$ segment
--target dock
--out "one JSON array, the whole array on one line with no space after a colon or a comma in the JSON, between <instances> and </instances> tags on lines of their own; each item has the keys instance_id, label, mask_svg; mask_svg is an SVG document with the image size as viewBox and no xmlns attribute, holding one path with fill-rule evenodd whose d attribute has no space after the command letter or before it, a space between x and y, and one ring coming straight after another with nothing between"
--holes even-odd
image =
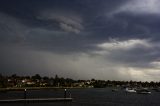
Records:
<instances>
[{"instance_id":1,"label":"dock","mask_svg":"<svg viewBox=\"0 0 160 106\"><path fill-rule=\"evenodd\" d=\"M73 98L33 98L31 99L10 99L4 100L0 100L0 103L35 103L48 102L71 102Z\"/></svg>"}]
</instances>

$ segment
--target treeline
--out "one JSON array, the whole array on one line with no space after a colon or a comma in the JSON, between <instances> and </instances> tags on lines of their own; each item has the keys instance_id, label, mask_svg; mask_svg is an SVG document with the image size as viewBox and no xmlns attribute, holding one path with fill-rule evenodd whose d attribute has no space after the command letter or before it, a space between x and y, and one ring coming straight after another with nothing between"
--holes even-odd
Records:
<instances>
[{"instance_id":1,"label":"treeline","mask_svg":"<svg viewBox=\"0 0 160 106\"><path fill-rule=\"evenodd\" d=\"M123 87L127 86L134 87L160 87L160 82L156 82L150 81L152 82L131 81L116 81L106 80L108 81L102 80L98 80L94 79L88 80L74 80L70 78L66 78L60 77L57 75L56 75L53 77L49 77L45 76L43 77L38 74L36 74L32 76L19 76L15 74L14 74L10 76L3 76L1 73L0 76L0 88L15 87L92 87L96 88L113 87L119 87L117 86Z\"/></svg>"},{"instance_id":2,"label":"treeline","mask_svg":"<svg viewBox=\"0 0 160 106\"><path fill-rule=\"evenodd\" d=\"M0 74L0 88L4 88L7 87L7 78L3 76Z\"/></svg>"},{"instance_id":3,"label":"treeline","mask_svg":"<svg viewBox=\"0 0 160 106\"><path fill-rule=\"evenodd\" d=\"M10 76L3 76L1 73L0 75L0 88L13 87L37 87L46 86L44 87L51 86L57 87L64 86L71 86L71 84L75 82L75 80L68 78L59 77L58 75L55 75L55 77L49 77L45 76L43 77L38 74L36 74L32 76L19 76L15 74L14 74Z\"/></svg>"},{"instance_id":4,"label":"treeline","mask_svg":"<svg viewBox=\"0 0 160 106\"><path fill-rule=\"evenodd\" d=\"M150 81L151 82L145 81L146 82L138 81L131 81L133 80L127 81L116 81L112 80L114 81L106 80L108 81L100 80L95 80L93 84L94 87L96 88L111 87L141 87L139 88L144 87L151 87L155 88L160 87L160 82L156 82Z\"/></svg>"}]
</instances>

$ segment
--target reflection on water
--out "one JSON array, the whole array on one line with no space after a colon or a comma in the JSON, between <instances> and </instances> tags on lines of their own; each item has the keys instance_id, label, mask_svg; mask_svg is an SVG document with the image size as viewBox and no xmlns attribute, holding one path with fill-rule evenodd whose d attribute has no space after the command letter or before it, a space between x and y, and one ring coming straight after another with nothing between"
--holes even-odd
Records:
<instances>
[{"instance_id":1,"label":"reflection on water","mask_svg":"<svg viewBox=\"0 0 160 106\"><path fill-rule=\"evenodd\" d=\"M73 98L74 98L73 102L65 102L47 103L30 103L26 104L20 103L13 103L12 106L107 106L138 106L159 106L160 104L159 97L160 99L160 93L152 91L152 94L146 95L139 94L133 93L127 93L122 90L121 90L117 92L112 92L111 88L100 88L98 89L92 88L88 89L69 89L67 93L67 95L68 97L71 92ZM62 90L47 90L31 91L27 91L27 98L42 98L47 97L45 98L54 97L63 97L64 95L64 90L60 89ZM0 93L0 99L22 98L23 98L23 92L21 91L12 91L14 92ZM11 106L11 104L0 104L0 106Z\"/></svg>"}]
</instances>

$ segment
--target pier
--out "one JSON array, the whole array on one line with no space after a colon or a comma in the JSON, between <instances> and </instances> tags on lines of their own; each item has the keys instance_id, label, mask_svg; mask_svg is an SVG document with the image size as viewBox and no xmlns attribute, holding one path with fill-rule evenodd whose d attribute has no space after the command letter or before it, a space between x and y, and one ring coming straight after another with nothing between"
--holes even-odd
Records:
<instances>
[{"instance_id":1,"label":"pier","mask_svg":"<svg viewBox=\"0 0 160 106\"><path fill-rule=\"evenodd\" d=\"M71 102L73 98L34 98L32 99L10 99L4 100L0 100L0 103L35 103L48 102Z\"/></svg>"},{"instance_id":2,"label":"pier","mask_svg":"<svg viewBox=\"0 0 160 106\"><path fill-rule=\"evenodd\" d=\"M34 103L49 102L71 102L73 98L71 98L71 93L68 98L67 96L67 89L64 89L64 97L62 98L27 98L27 89L24 89L24 95L23 99L4 99L0 100L0 103Z\"/></svg>"}]
</instances>

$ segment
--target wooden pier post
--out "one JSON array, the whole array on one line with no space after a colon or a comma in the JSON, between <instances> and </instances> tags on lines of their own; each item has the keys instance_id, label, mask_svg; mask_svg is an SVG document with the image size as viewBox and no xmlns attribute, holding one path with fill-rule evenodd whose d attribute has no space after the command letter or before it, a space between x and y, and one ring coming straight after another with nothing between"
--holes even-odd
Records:
<instances>
[{"instance_id":1,"label":"wooden pier post","mask_svg":"<svg viewBox=\"0 0 160 106\"><path fill-rule=\"evenodd\" d=\"M68 90L64 89L64 98L66 98L66 91Z\"/></svg>"},{"instance_id":2,"label":"wooden pier post","mask_svg":"<svg viewBox=\"0 0 160 106\"><path fill-rule=\"evenodd\" d=\"M72 98L71 93L69 93L69 98Z\"/></svg>"},{"instance_id":3,"label":"wooden pier post","mask_svg":"<svg viewBox=\"0 0 160 106\"><path fill-rule=\"evenodd\" d=\"M24 99L26 99L26 93L27 89L24 89Z\"/></svg>"}]
</instances>

